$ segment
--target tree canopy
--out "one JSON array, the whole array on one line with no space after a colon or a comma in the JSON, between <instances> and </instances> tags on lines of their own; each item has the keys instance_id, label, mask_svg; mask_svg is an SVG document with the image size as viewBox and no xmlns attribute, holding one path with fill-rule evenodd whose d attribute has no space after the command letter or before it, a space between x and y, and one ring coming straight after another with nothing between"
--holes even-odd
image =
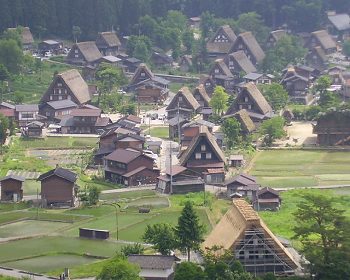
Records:
<instances>
[{"instance_id":1,"label":"tree canopy","mask_svg":"<svg viewBox=\"0 0 350 280\"><path fill-rule=\"evenodd\" d=\"M170 255L172 250L176 249L176 241L174 229L171 225L164 223L158 223L160 224L149 225L148 224L145 232L143 236L143 239L145 242L153 244L154 249L155 249L163 255Z\"/></svg>"},{"instance_id":2,"label":"tree canopy","mask_svg":"<svg viewBox=\"0 0 350 280\"><path fill-rule=\"evenodd\" d=\"M214 92L210 101L210 105L211 105L215 113L215 114L220 115L225 112L228 106L227 105L227 104L229 97L225 90L222 86L216 86L214 90Z\"/></svg>"},{"instance_id":3,"label":"tree canopy","mask_svg":"<svg viewBox=\"0 0 350 280\"><path fill-rule=\"evenodd\" d=\"M121 256L117 256L106 263L97 277L98 280L141 280L143 279L139 277L139 273L140 269L137 265L130 263L125 258Z\"/></svg>"},{"instance_id":4,"label":"tree canopy","mask_svg":"<svg viewBox=\"0 0 350 280\"><path fill-rule=\"evenodd\" d=\"M224 120L222 125L221 128L225 136L225 140L228 148L231 149L237 144L241 143L241 126L237 119L233 117L231 117Z\"/></svg>"},{"instance_id":5,"label":"tree canopy","mask_svg":"<svg viewBox=\"0 0 350 280\"><path fill-rule=\"evenodd\" d=\"M273 141L285 135L284 127L285 121L283 117L278 116L272 118L268 120L263 121L263 122L260 127L260 133L264 138L264 144L267 146L271 146L273 143Z\"/></svg>"},{"instance_id":6,"label":"tree canopy","mask_svg":"<svg viewBox=\"0 0 350 280\"><path fill-rule=\"evenodd\" d=\"M287 105L289 97L288 92L284 89L282 85L278 83L273 83L269 85L263 85L262 88L262 93L275 112L282 109Z\"/></svg>"}]
</instances>

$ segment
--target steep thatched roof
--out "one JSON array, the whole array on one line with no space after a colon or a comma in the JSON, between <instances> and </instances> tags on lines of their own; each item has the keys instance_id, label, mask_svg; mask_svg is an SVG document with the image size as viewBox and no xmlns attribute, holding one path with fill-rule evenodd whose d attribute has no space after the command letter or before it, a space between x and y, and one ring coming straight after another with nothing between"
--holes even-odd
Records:
<instances>
[{"instance_id":1,"label":"steep thatched roof","mask_svg":"<svg viewBox=\"0 0 350 280\"><path fill-rule=\"evenodd\" d=\"M235 61L243 71L247 74L253 72L254 72L257 70L256 68L249 59L244 52L244 51L240 50L242 51L237 51L233 53L229 54L229 57Z\"/></svg>"},{"instance_id":2,"label":"steep thatched roof","mask_svg":"<svg viewBox=\"0 0 350 280\"><path fill-rule=\"evenodd\" d=\"M141 63L136 70L130 83L130 85L132 85L138 82L138 80L140 77L141 73L145 73L145 75L144 79L153 79L155 77L151 70L149 68L145 63Z\"/></svg>"},{"instance_id":3,"label":"steep thatched roof","mask_svg":"<svg viewBox=\"0 0 350 280\"><path fill-rule=\"evenodd\" d=\"M205 102L207 104L209 104L210 100L210 98L206 91L206 90L203 84L199 84L201 85L198 85L195 89L193 93L193 95L199 94Z\"/></svg>"},{"instance_id":4,"label":"steep thatched roof","mask_svg":"<svg viewBox=\"0 0 350 280\"><path fill-rule=\"evenodd\" d=\"M202 245L202 249L210 248L215 245L219 246L223 246L223 249L235 250L235 248L240 240L243 238L245 231L254 228L261 229L265 236L265 238L269 238L273 249L280 259L292 268L297 268L297 265L292 256L281 243L260 218L257 213L253 209L250 204L243 199L238 199L233 201L233 206L231 207L206 239Z\"/></svg>"},{"instance_id":5,"label":"steep thatched roof","mask_svg":"<svg viewBox=\"0 0 350 280\"><path fill-rule=\"evenodd\" d=\"M212 38L207 42L206 47L208 52L210 53L214 53L227 54L230 50L237 37L234 32L229 25L223 25L225 26L220 26ZM228 40L223 40L221 43L220 39L218 40L217 40L215 39L219 36L223 36Z\"/></svg>"},{"instance_id":6,"label":"steep thatched roof","mask_svg":"<svg viewBox=\"0 0 350 280\"><path fill-rule=\"evenodd\" d=\"M326 30L319 30L311 33L311 35L317 39L321 45L324 50L336 48L336 44L335 42Z\"/></svg>"},{"instance_id":7,"label":"steep thatched roof","mask_svg":"<svg viewBox=\"0 0 350 280\"><path fill-rule=\"evenodd\" d=\"M284 30L273 30L275 31L271 31L270 34L275 40L276 42L280 40L283 36L287 35L286 31Z\"/></svg>"},{"instance_id":8,"label":"steep thatched roof","mask_svg":"<svg viewBox=\"0 0 350 280\"><path fill-rule=\"evenodd\" d=\"M79 50L82 54L87 62L94 62L103 57L96 45L94 41L88 41L86 42L80 42L75 44L75 45ZM73 51L74 47L74 45L72 49Z\"/></svg>"},{"instance_id":9,"label":"steep thatched roof","mask_svg":"<svg viewBox=\"0 0 350 280\"><path fill-rule=\"evenodd\" d=\"M210 145L220 161L225 162L225 156L221 149L218 145L213 135L211 134L206 126L200 126L198 135L194 138L192 140L188 147L182 154L179 159L180 164L183 165L185 164L195 150L195 149L199 144L201 139L204 137Z\"/></svg>"},{"instance_id":10,"label":"steep thatched roof","mask_svg":"<svg viewBox=\"0 0 350 280\"><path fill-rule=\"evenodd\" d=\"M31 32L29 27L19 27L17 28L8 28L9 31L15 31L19 30L21 37L21 41L23 45L33 44L34 43L34 39Z\"/></svg>"},{"instance_id":11,"label":"steep thatched roof","mask_svg":"<svg viewBox=\"0 0 350 280\"><path fill-rule=\"evenodd\" d=\"M108 47L117 47L121 45L121 43L116 33L111 31L112 32L102 32L98 33L98 38L97 36L96 43L99 44L100 42L104 42Z\"/></svg>"},{"instance_id":12,"label":"steep thatched roof","mask_svg":"<svg viewBox=\"0 0 350 280\"><path fill-rule=\"evenodd\" d=\"M235 45L238 44L240 38L243 41L246 46L250 51L254 57L257 62L261 62L264 59L265 55L265 54L261 47L252 33L253 32L246 32L239 34L239 35L236 41Z\"/></svg>"},{"instance_id":13,"label":"steep thatched roof","mask_svg":"<svg viewBox=\"0 0 350 280\"><path fill-rule=\"evenodd\" d=\"M248 113L245 109L242 109L235 113L234 116L240 123L241 125L241 129L246 132L250 133L254 131L256 128L253 122Z\"/></svg>"},{"instance_id":14,"label":"steep thatched roof","mask_svg":"<svg viewBox=\"0 0 350 280\"><path fill-rule=\"evenodd\" d=\"M198 102L194 97L188 87L182 87L174 97L170 103L167 107L167 110L169 110L173 108L177 108L177 103L176 105L179 96L181 96L186 99L194 111L198 110L200 108L200 104Z\"/></svg>"},{"instance_id":15,"label":"steep thatched roof","mask_svg":"<svg viewBox=\"0 0 350 280\"><path fill-rule=\"evenodd\" d=\"M235 77L233 75L225 63L223 59L217 59L216 58L215 63L212 67L210 73L210 75L215 76L217 76L216 72L215 74L215 69L219 69L220 73L219 75L223 75L231 78Z\"/></svg>"}]
</instances>

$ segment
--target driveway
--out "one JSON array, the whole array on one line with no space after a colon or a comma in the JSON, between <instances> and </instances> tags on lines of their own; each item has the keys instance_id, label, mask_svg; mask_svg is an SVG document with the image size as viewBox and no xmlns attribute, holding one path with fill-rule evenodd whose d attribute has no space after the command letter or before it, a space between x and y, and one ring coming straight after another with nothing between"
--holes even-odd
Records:
<instances>
[{"instance_id":1,"label":"driveway","mask_svg":"<svg viewBox=\"0 0 350 280\"><path fill-rule=\"evenodd\" d=\"M287 144L291 146L303 146L301 145L311 146L316 145L316 142L317 138L315 134L313 134L313 130L312 123L310 122L292 122L292 126L287 126L286 131L287 129L287 139L279 140L274 143L280 146L285 147Z\"/></svg>"}]
</instances>

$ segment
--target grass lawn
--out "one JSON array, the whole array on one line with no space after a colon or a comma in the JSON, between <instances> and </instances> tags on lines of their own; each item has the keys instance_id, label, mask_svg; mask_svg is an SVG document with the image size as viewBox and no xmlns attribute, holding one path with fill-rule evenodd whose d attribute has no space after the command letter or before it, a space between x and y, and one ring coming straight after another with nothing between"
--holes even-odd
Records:
<instances>
[{"instance_id":1,"label":"grass lawn","mask_svg":"<svg viewBox=\"0 0 350 280\"><path fill-rule=\"evenodd\" d=\"M322 185L350 184L349 168L350 162L350 152L344 151L306 150L264 150L257 154L253 167L250 171L250 174L256 176L261 184L265 186L278 187L304 187Z\"/></svg>"},{"instance_id":2,"label":"grass lawn","mask_svg":"<svg viewBox=\"0 0 350 280\"><path fill-rule=\"evenodd\" d=\"M59 222L25 220L26 221L21 221L5 225L0 226L0 238L31 236L41 234L46 234L54 232L62 229L70 225L70 224Z\"/></svg>"},{"instance_id":3,"label":"grass lawn","mask_svg":"<svg viewBox=\"0 0 350 280\"><path fill-rule=\"evenodd\" d=\"M43 139L28 139L20 138L19 141L20 145L24 148L28 149L29 148L39 148L43 149L52 148L78 148L95 147L97 146L98 138L82 137L47 137Z\"/></svg>"},{"instance_id":4,"label":"grass lawn","mask_svg":"<svg viewBox=\"0 0 350 280\"><path fill-rule=\"evenodd\" d=\"M293 227L298 223L294 219L293 214L297 209L297 205L301 199L300 195L308 193L315 193L324 194L328 196L333 196L338 198L339 200L336 205L340 209L346 210L346 214L350 219L350 195L340 195L336 192L342 190L340 189L336 191L330 190L324 190L311 189L307 190L294 190L283 192L281 193L282 201L282 205L280 210L276 212L264 211L259 212L260 217L262 218L274 234L290 239L293 235Z\"/></svg>"},{"instance_id":5,"label":"grass lawn","mask_svg":"<svg viewBox=\"0 0 350 280\"><path fill-rule=\"evenodd\" d=\"M42 96L46 91L48 87L52 81L53 76L55 72L62 72L69 69L72 69L72 67L66 65L56 64L51 62L44 61L42 64L42 70L37 72L33 72L33 74L29 74L19 75L11 84L11 88L14 92L18 92L24 95L24 99L23 103L31 103L33 104L38 103ZM5 95L5 99L9 97L9 95Z\"/></svg>"},{"instance_id":6,"label":"grass lawn","mask_svg":"<svg viewBox=\"0 0 350 280\"><path fill-rule=\"evenodd\" d=\"M143 197L148 196L155 196L155 191L151 190L139 190L137 191L128 191L116 193L102 194L100 195L100 199L103 200L109 200L128 199L134 199Z\"/></svg>"},{"instance_id":7,"label":"grass lawn","mask_svg":"<svg viewBox=\"0 0 350 280\"><path fill-rule=\"evenodd\" d=\"M151 127L149 133L149 129L146 129L144 132L147 134L151 135L153 137L157 137L167 139L169 138L169 128L167 127Z\"/></svg>"},{"instance_id":8,"label":"grass lawn","mask_svg":"<svg viewBox=\"0 0 350 280\"><path fill-rule=\"evenodd\" d=\"M54 255L35 257L33 258L4 263L4 266L39 273L46 273L53 270L58 270L62 273L64 270L64 268L70 268L81 265L85 264L89 264L97 260L95 258L76 255L64 254ZM60 275L57 273L55 276Z\"/></svg>"}]
</instances>

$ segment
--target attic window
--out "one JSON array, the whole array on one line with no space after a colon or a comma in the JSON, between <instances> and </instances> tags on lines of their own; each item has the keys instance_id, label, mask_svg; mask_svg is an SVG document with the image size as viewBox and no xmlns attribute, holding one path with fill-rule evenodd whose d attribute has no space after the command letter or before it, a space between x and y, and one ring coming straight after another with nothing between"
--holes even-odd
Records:
<instances>
[{"instance_id":1,"label":"attic window","mask_svg":"<svg viewBox=\"0 0 350 280\"><path fill-rule=\"evenodd\" d=\"M219 73L219 69L216 68L214 71L217 75Z\"/></svg>"},{"instance_id":2,"label":"attic window","mask_svg":"<svg viewBox=\"0 0 350 280\"><path fill-rule=\"evenodd\" d=\"M206 159L212 159L212 154L210 153L206 153Z\"/></svg>"},{"instance_id":3,"label":"attic window","mask_svg":"<svg viewBox=\"0 0 350 280\"><path fill-rule=\"evenodd\" d=\"M195 155L195 159L201 159L201 153L196 153Z\"/></svg>"},{"instance_id":4,"label":"attic window","mask_svg":"<svg viewBox=\"0 0 350 280\"><path fill-rule=\"evenodd\" d=\"M205 145L201 145L201 151L206 151L206 146Z\"/></svg>"},{"instance_id":5,"label":"attic window","mask_svg":"<svg viewBox=\"0 0 350 280\"><path fill-rule=\"evenodd\" d=\"M145 73L143 72L141 72L140 75L141 77L145 77Z\"/></svg>"},{"instance_id":6,"label":"attic window","mask_svg":"<svg viewBox=\"0 0 350 280\"><path fill-rule=\"evenodd\" d=\"M248 97L245 97L244 100L246 102L250 101L249 100Z\"/></svg>"},{"instance_id":7,"label":"attic window","mask_svg":"<svg viewBox=\"0 0 350 280\"><path fill-rule=\"evenodd\" d=\"M57 83L57 86L60 87L62 86L62 83Z\"/></svg>"},{"instance_id":8,"label":"attic window","mask_svg":"<svg viewBox=\"0 0 350 280\"><path fill-rule=\"evenodd\" d=\"M210 85L209 81L208 83L207 81L206 86L209 87Z\"/></svg>"},{"instance_id":9,"label":"attic window","mask_svg":"<svg viewBox=\"0 0 350 280\"><path fill-rule=\"evenodd\" d=\"M179 96L178 98L179 102L182 102L183 100L182 96Z\"/></svg>"},{"instance_id":10,"label":"attic window","mask_svg":"<svg viewBox=\"0 0 350 280\"><path fill-rule=\"evenodd\" d=\"M77 48L75 51L76 55L78 52Z\"/></svg>"}]
</instances>

